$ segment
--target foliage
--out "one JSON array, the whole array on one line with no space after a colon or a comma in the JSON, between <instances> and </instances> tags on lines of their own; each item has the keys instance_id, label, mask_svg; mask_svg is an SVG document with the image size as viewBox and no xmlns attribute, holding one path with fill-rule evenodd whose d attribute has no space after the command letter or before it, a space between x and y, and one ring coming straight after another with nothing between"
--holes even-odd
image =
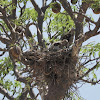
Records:
<instances>
[{"instance_id":1,"label":"foliage","mask_svg":"<svg viewBox=\"0 0 100 100\"><path fill-rule=\"evenodd\" d=\"M35 0L1 0L0 3L0 44L3 44L3 46L0 45L0 57L1 55L0 62L0 92L2 95L10 100L39 100L36 98L40 95L42 100L64 100L68 99L79 100L84 100L77 92L77 88L76 84L80 82L80 81L94 85L100 83L100 79L97 76L97 72L100 67L100 43L94 44L96 43L90 43L86 45L81 45L90 38L99 34L100 34L100 17L96 22L92 17L88 17L91 15L85 15L89 8L91 8L95 14L100 14L100 0L80 0L73 2L72 4L73 0L41 0L42 4ZM83 30L87 24L88 26L88 31L84 32ZM34 93L34 88L37 88L38 94ZM53 6L58 2L59 8ZM20 53L16 46L16 45L20 48ZM53 9L58 11L54 13ZM11 50L15 45L15 47L11 52ZM15 53L16 59L14 56Z\"/></svg>"}]
</instances>

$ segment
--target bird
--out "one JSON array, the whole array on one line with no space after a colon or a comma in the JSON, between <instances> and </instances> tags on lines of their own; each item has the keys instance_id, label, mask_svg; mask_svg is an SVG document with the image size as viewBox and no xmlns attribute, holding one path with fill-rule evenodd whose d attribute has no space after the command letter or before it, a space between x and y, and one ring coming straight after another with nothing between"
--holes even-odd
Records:
<instances>
[{"instance_id":1,"label":"bird","mask_svg":"<svg viewBox=\"0 0 100 100\"><path fill-rule=\"evenodd\" d=\"M73 27L69 32L62 34L62 35L60 39L63 40L65 39L68 40L68 46L67 44L68 48L71 44L72 45L73 42L75 29Z\"/></svg>"},{"instance_id":2,"label":"bird","mask_svg":"<svg viewBox=\"0 0 100 100\"><path fill-rule=\"evenodd\" d=\"M10 48L9 53L11 54L14 59L18 59L20 56L22 52L20 47L16 45L11 47Z\"/></svg>"},{"instance_id":3,"label":"bird","mask_svg":"<svg viewBox=\"0 0 100 100\"><path fill-rule=\"evenodd\" d=\"M60 51L58 50L63 49L64 46L67 46L68 42L68 40L64 39L65 40L55 42L50 46L49 51L55 51L53 52L58 51Z\"/></svg>"}]
</instances>

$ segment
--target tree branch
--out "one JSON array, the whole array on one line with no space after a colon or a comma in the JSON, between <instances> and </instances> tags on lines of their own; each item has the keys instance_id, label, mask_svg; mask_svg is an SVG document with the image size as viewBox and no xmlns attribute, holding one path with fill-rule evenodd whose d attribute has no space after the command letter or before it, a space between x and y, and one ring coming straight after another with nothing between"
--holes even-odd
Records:
<instances>
[{"instance_id":1,"label":"tree branch","mask_svg":"<svg viewBox=\"0 0 100 100\"><path fill-rule=\"evenodd\" d=\"M4 18L2 14L0 14L0 18L3 19Z\"/></svg>"},{"instance_id":2,"label":"tree branch","mask_svg":"<svg viewBox=\"0 0 100 100\"><path fill-rule=\"evenodd\" d=\"M75 21L75 19L73 15L71 7L68 1L64 0L59 0L63 7L67 12L74 21Z\"/></svg>"},{"instance_id":3,"label":"tree branch","mask_svg":"<svg viewBox=\"0 0 100 100\"><path fill-rule=\"evenodd\" d=\"M8 50L4 49L0 48L0 51L6 51Z\"/></svg>"},{"instance_id":4,"label":"tree branch","mask_svg":"<svg viewBox=\"0 0 100 100\"><path fill-rule=\"evenodd\" d=\"M32 3L35 9L38 13L38 19L37 32L38 43L42 48L44 45L43 40L43 36L42 31L43 25L44 13L45 13L44 8L42 12L42 8L41 10L37 4L36 4L35 0L31 0ZM46 9L45 8L45 10L46 10Z\"/></svg>"},{"instance_id":5,"label":"tree branch","mask_svg":"<svg viewBox=\"0 0 100 100\"><path fill-rule=\"evenodd\" d=\"M44 2L43 3L45 3L45 7L44 4L42 5L44 6L40 9L38 5L36 4L35 0L31 0L32 3L35 8L35 9L38 13L38 18L37 31L37 37L39 46L44 47L45 49L45 44L43 40L42 27L43 29L43 22L46 9L50 6L48 4L46 7L46 2L47 1L43 0Z\"/></svg>"},{"instance_id":6,"label":"tree branch","mask_svg":"<svg viewBox=\"0 0 100 100\"><path fill-rule=\"evenodd\" d=\"M30 86L29 93L32 99L35 99L35 95L33 90L33 86L32 88L31 84L29 84Z\"/></svg>"},{"instance_id":7,"label":"tree branch","mask_svg":"<svg viewBox=\"0 0 100 100\"><path fill-rule=\"evenodd\" d=\"M32 34L29 29L29 25L27 23L25 31L25 35L27 39L32 38Z\"/></svg>"},{"instance_id":8,"label":"tree branch","mask_svg":"<svg viewBox=\"0 0 100 100\"><path fill-rule=\"evenodd\" d=\"M76 20L75 21L76 32L75 39L78 39L80 34L84 33L83 32L83 24L84 16L81 14L85 14L89 6L92 2L93 1L83 1L81 7L80 7L78 16ZM87 2L88 2L88 3L87 4Z\"/></svg>"},{"instance_id":9,"label":"tree branch","mask_svg":"<svg viewBox=\"0 0 100 100\"><path fill-rule=\"evenodd\" d=\"M24 88L23 89L21 95L19 98L19 100L27 100L28 89L26 87Z\"/></svg>"},{"instance_id":10,"label":"tree branch","mask_svg":"<svg viewBox=\"0 0 100 100\"><path fill-rule=\"evenodd\" d=\"M11 23L8 19L6 15L6 10L0 6L0 10L3 15L3 19L7 26L10 30L12 37L12 39L16 40L15 39L15 30L13 28Z\"/></svg>"},{"instance_id":11,"label":"tree branch","mask_svg":"<svg viewBox=\"0 0 100 100\"><path fill-rule=\"evenodd\" d=\"M100 26L100 16L99 18L95 25L96 25L94 29L91 31L91 30L85 33L85 41L91 37L99 34L99 32L96 32L99 30Z\"/></svg>"},{"instance_id":12,"label":"tree branch","mask_svg":"<svg viewBox=\"0 0 100 100\"><path fill-rule=\"evenodd\" d=\"M85 74L78 78L79 81L81 79L90 73L91 71L95 69L98 64L97 62L93 67L88 70Z\"/></svg>"},{"instance_id":13,"label":"tree branch","mask_svg":"<svg viewBox=\"0 0 100 100\"><path fill-rule=\"evenodd\" d=\"M40 8L39 7L36 3L35 0L31 0L32 3L35 9L38 13L41 12Z\"/></svg>"},{"instance_id":14,"label":"tree branch","mask_svg":"<svg viewBox=\"0 0 100 100\"><path fill-rule=\"evenodd\" d=\"M14 100L14 97L9 94L5 88L2 88L4 87L0 85L0 93L1 93L5 96L10 100Z\"/></svg>"},{"instance_id":15,"label":"tree branch","mask_svg":"<svg viewBox=\"0 0 100 100\"><path fill-rule=\"evenodd\" d=\"M7 50L5 49L0 48L0 51L4 51L0 54L0 56L4 55Z\"/></svg>"},{"instance_id":16,"label":"tree branch","mask_svg":"<svg viewBox=\"0 0 100 100\"><path fill-rule=\"evenodd\" d=\"M83 21L83 17L79 15L82 13L85 14L89 6L89 4L85 1L86 2L83 1L81 6L79 10L79 12L78 19L82 22Z\"/></svg>"},{"instance_id":17,"label":"tree branch","mask_svg":"<svg viewBox=\"0 0 100 100\"><path fill-rule=\"evenodd\" d=\"M95 25L96 25L94 29L87 32L83 35L81 35L81 37L75 41L75 45L73 45L72 56L76 56L79 52L81 46L83 42L89 39L90 37L100 34L100 32L96 32L99 30L100 26L100 16L99 18Z\"/></svg>"},{"instance_id":18,"label":"tree branch","mask_svg":"<svg viewBox=\"0 0 100 100\"><path fill-rule=\"evenodd\" d=\"M0 41L5 44L10 44L11 41L8 39L1 36L0 37Z\"/></svg>"},{"instance_id":19,"label":"tree branch","mask_svg":"<svg viewBox=\"0 0 100 100\"><path fill-rule=\"evenodd\" d=\"M94 85L100 82L100 80L96 81L95 82L82 79L81 80L86 83L90 83Z\"/></svg>"},{"instance_id":20,"label":"tree branch","mask_svg":"<svg viewBox=\"0 0 100 100\"><path fill-rule=\"evenodd\" d=\"M18 81L25 83L27 83L27 82L26 78L21 76L19 73L18 69L17 68L17 64L16 66L15 62L11 56L12 63L13 61L14 69L14 73L17 78Z\"/></svg>"},{"instance_id":21,"label":"tree branch","mask_svg":"<svg viewBox=\"0 0 100 100\"><path fill-rule=\"evenodd\" d=\"M95 22L88 17L84 14L79 12L72 12L75 14L79 14L83 17L84 17L89 21L94 24L96 24L96 22Z\"/></svg>"},{"instance_id":22,"label":"tree branch","mask_svg":"<svg viewBox=\"0 0 100 100\"><path fill-rule=\"evenodd\" d=\"M100 57L93 59L89 59L89 60L81 64L80 66L83 66L87 64L96 60L96 62L99 58L100 60Z\"/></svg>"},{"instance_id":23,"label":"tree branch","mask_svg":"<svg viewBox=\"0 0 100 100\"><path fill-rule=\"evenodd\" d=\"M92 0L82 0L82 4L79 11L80 13L84 13L85 14L87 10L88 7L93 3L95 2Z\"/></svg>"},{"instance_id":24,"label":"tree branch","mask_svg":"<svg viewBox=\"0 0 100 100\"><path fill-rule=\"evenodd\" d=\"M22 16L25 10L27 1L26 2L25 1L23 6L22 8L18 2L18 6L20 7L20 18Z\"/></svg>"},{"instance_id":25,"label":"tree branch","mask_svg":"<svg viewBox=\"0 0 100 100\"><path fill-rule=\"evenodd\" d=\"M42 7L46 6L46 0L42 0Z\"/></svg>"},{"instance_id":26,"label":"tree branch","mask_svg":"<svg viewBox=\"0 0 100 100\"><path fill-rule=\"evenodd\" d=\"M10 23L7 18L6 14L6 10L0 6L0 10L4 18L3 19L7 25L10 30L14 30L13 29Z\"/></svg>"},{"instance_id":27,"label":"tree branch","mask_svg":"<svg viewBox=\"0 0 100 100\"><path fill-rule=\"evenodd\" d=\"M6 30L2 24L0 24L0 25L5 33L6 33L6 36L10 39L11 39Z\"/></svg>"},{"instance_id":28,"label":"tree branch","mask_svg":"<svg viewBox=\"0 0 100 100\"><path fill-rule=\"evenodd\" d=\"M14 7L12 10L12 18L15 19L16 19L16 10L17 4L17 0L12 0L12 3Z\"/></svg>"}]
</instances>

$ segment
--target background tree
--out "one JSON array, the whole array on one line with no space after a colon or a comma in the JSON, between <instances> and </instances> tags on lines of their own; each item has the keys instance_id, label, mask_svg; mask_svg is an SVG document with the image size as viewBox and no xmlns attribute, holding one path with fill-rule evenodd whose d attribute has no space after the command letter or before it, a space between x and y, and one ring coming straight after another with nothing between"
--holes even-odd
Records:
<instances>
[{"instance_id":1,"label":"background tree","mask_svg":"<svg viewBox=\"0 0 100 100\"><path fill-rule=\"evenodd\" d=\"M36 4L38 3L34 0L1 0L0 5L0 42L3 46L0 47L0 52L1 52L0 56L3 57L4 54L8 54L10 56L0 59L0 93L4 95L3 100L6 96L9 100L36 100L39 94L43 100L61 100L65 98L70 98L74 96L70 89L76 90L75 84L81 81L86 83L90 83L94 85L94 84L99 83L100 79L98 81L94 70L99 68L100 43L95 45L91 43L85 46L82 46L82 43L94 36L100 34L99 27L100 29L100 18L96 21L92 20L89 16L86 16L86 12L88 8L92 8L95 14L100 14L100 1L98 0L59 0L42 0L42 5ZM90 25L89 26L88 31L84 33L83 30L86 24ZM38 31L31 31L29 27L33 27L34 25ZM33 88L37 88L39 92L37 95L34 92ZM89 77L92 72L93 77L91 78ZM90 69L89 64L93 63ZM91 29L92 24L95 26ZM27 6L32 3L32 6ZM13 78L8 79L9 76Z\"/></svg>"}]
</instances>

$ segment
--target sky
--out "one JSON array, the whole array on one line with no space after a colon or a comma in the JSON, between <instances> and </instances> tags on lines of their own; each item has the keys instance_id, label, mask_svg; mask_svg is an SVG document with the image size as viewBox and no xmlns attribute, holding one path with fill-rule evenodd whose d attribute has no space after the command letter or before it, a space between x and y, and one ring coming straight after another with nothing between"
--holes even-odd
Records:
<instances>
[{"instance_id":1,"label":"sky","mask_svg":"<svg viewBox=\"0 0 100 100\"><path fill-rule=\"evenodd\" d=\"M78 84L79 88L80 86L79 90L80 96L84 98L86 100L100 100L100 84L93 86L95 85L88 84L84 84L84 85L80 87L81 84ZM93 40L96 44L97 43L99 42L100 44L100 35L96 36L95 36L91 38L82 44L85 45L89 43L89 42L93 42ZM96 22L100 16L100 14L97 15L93 13L94 12L90 9L89 9L86 14L91 16L91 14L93 18ZM36 0L36 2L40 5L41 5L41 1L43 0ZM84 30L84 32L87 31L87 25ZM32 32L33 28L34 27L30 28ZM98 74L99 79L100 78L100 74ZM9 99L4 99L7 100ZM71 0L67 0L69 1ZM30 4L29 5L30 7Z\"/></svg>"}]
</instances>

